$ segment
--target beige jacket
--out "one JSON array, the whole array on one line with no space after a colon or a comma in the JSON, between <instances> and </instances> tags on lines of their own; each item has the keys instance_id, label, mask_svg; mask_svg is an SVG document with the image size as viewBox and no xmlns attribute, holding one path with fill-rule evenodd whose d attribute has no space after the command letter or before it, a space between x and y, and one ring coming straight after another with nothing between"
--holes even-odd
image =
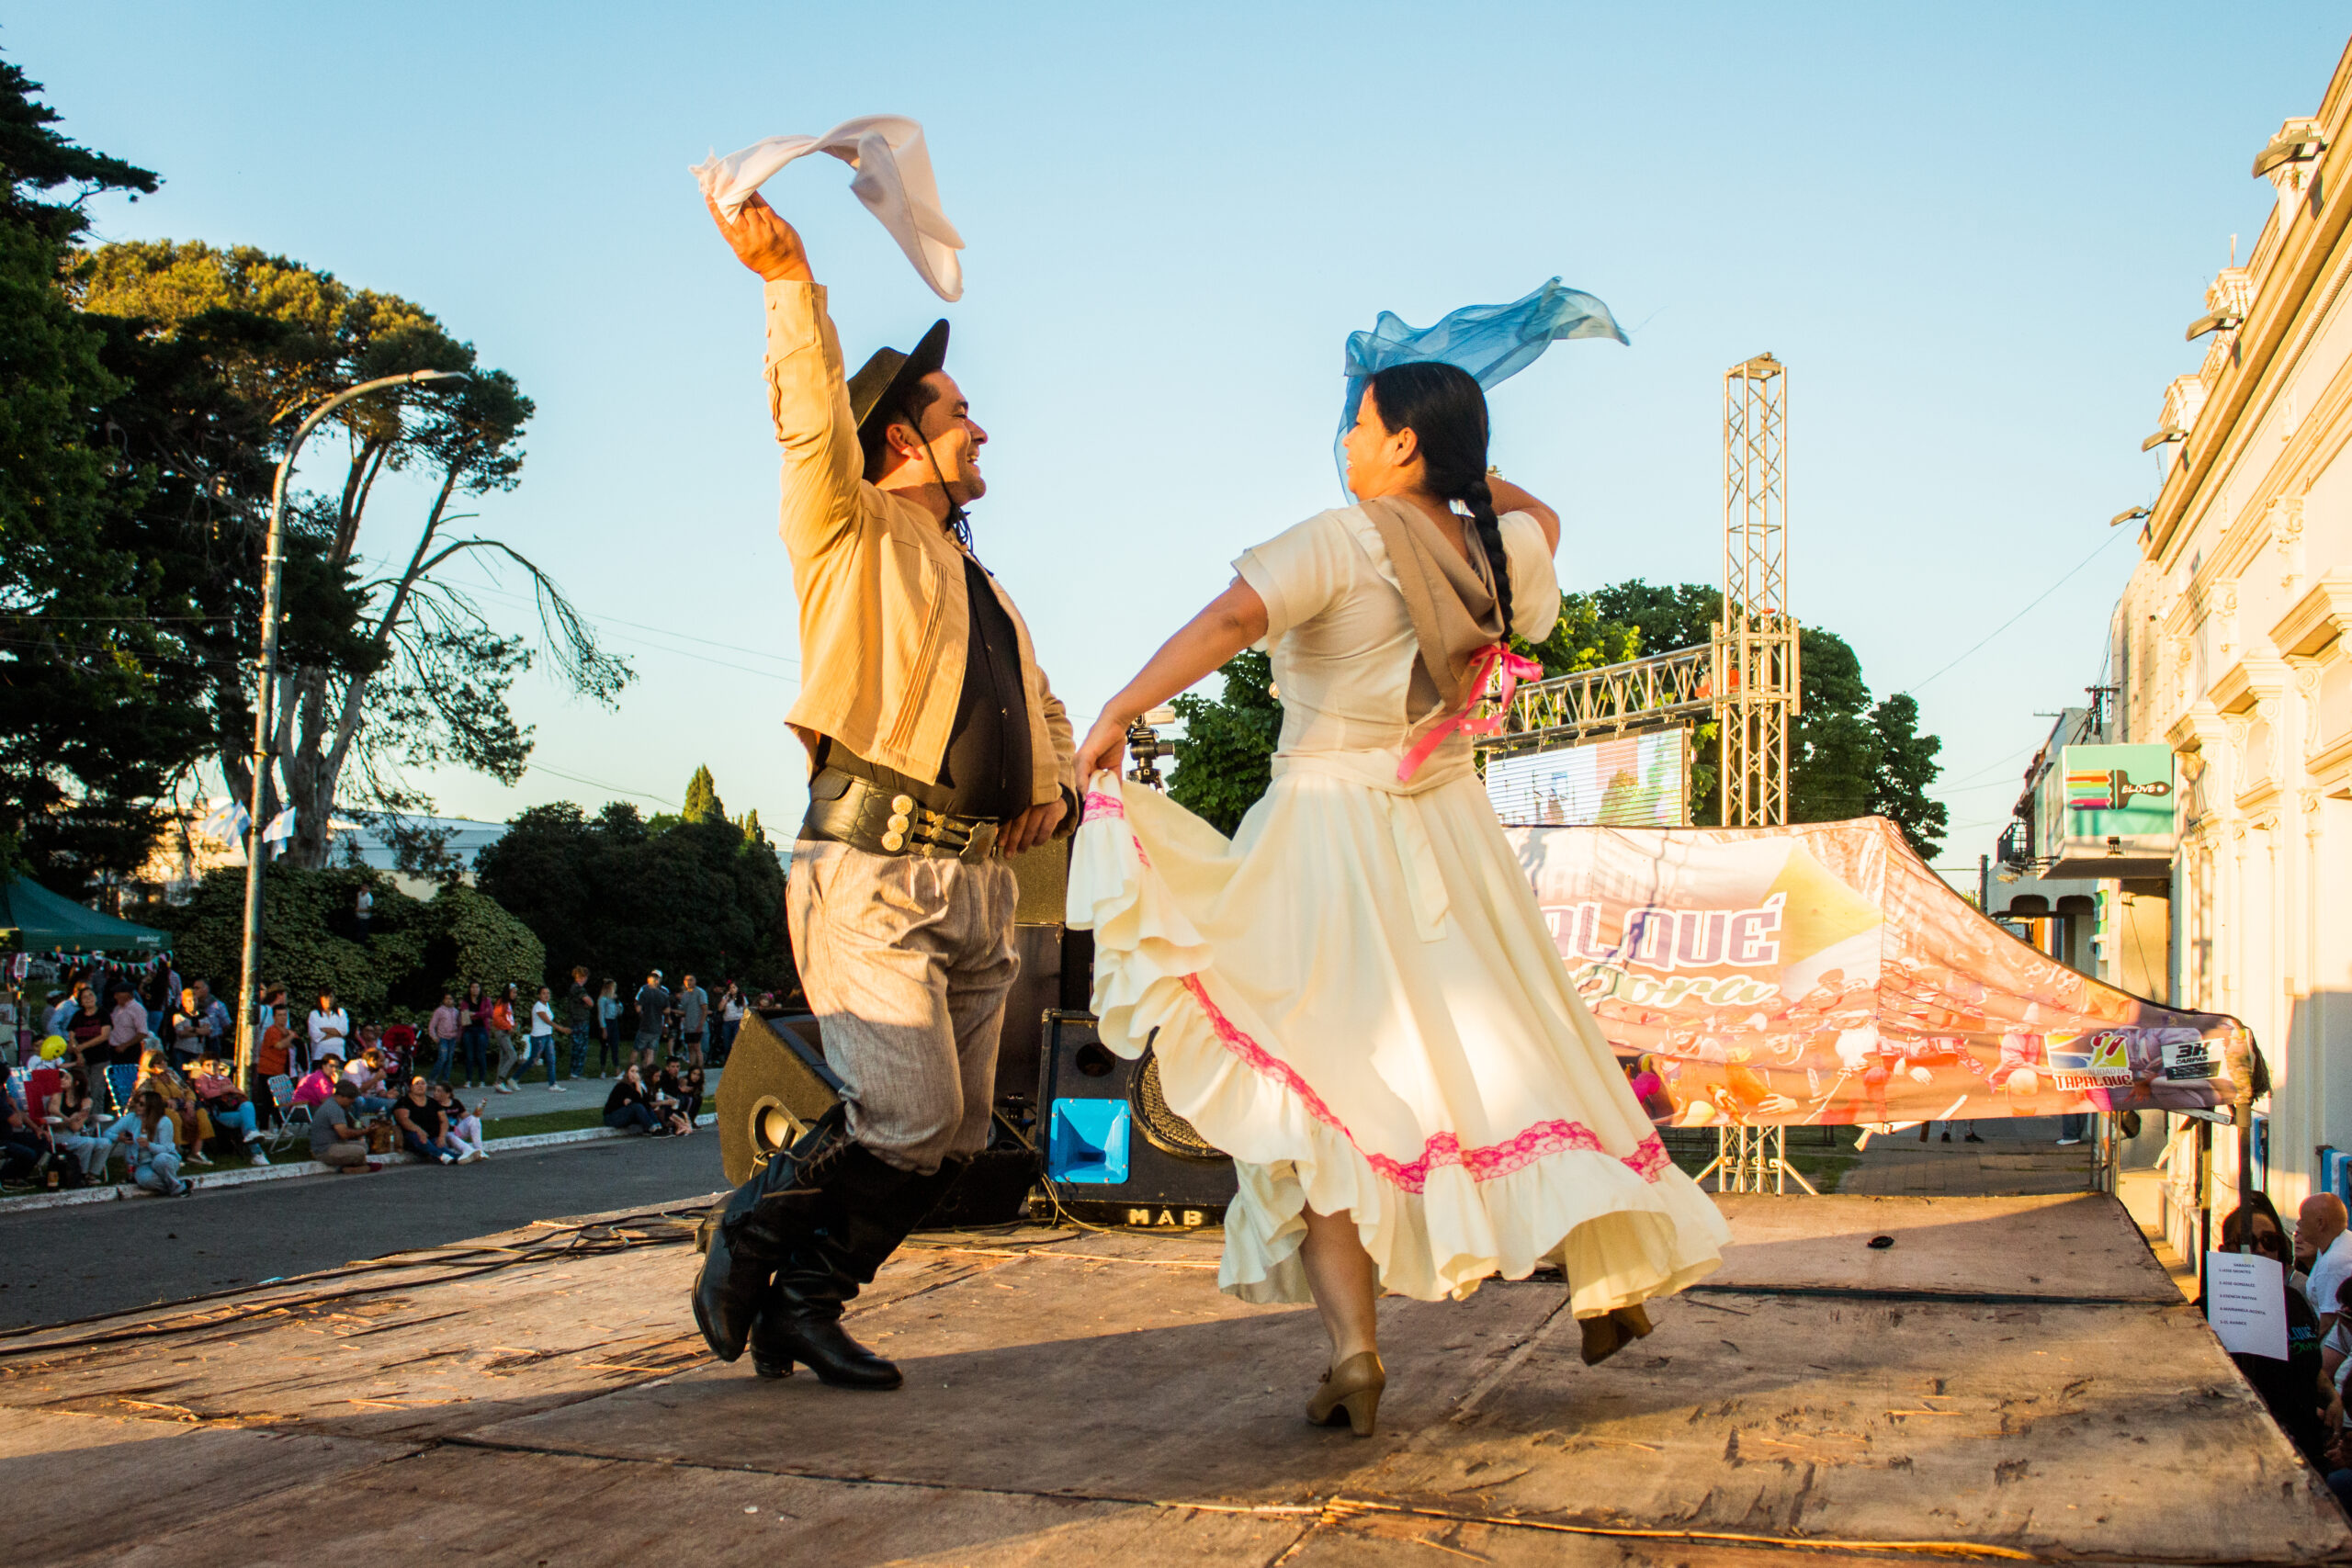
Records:
<instances>
[{"instance_id":1,"label":"beige jacket","mask_svg":"<svg viewBox=\"0 0 2352 1568\"><path fill-rule=\"evenodd\" d=\"M817 735L830 737L868 761L913 777L935 782L947 746L965 674L969 617L962 547L928 512L863 480L863 457L850 408L839 344L821 286L785 281L765 285L766 367L772 415L782 453L781 535L791 554L798 606L803 685L787 719L814 756ZM1073 732L1064 709L1045 681L1023 618L991 574L989 578L1016 632L1027 700L1034 764L1033 806L1075 791ZM1074 830L1074 812L1061 830Z\"/></svg>"}]
</instances>

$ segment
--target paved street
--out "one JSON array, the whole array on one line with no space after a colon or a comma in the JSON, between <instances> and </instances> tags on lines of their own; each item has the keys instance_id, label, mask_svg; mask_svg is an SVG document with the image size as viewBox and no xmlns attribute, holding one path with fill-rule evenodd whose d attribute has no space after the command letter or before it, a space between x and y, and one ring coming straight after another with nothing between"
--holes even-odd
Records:
<instances>
[{"instance_id":1,"label":"paved street","mask_svg":"<svg viewBox=\"0 0 2352 1568\"><path fill-rule=\"evenodd\" d=\"M203 1192L185 1200L142 1199L0 1216L0 1328L117 1312L410 1248L445 1244L550 1218L662 1203L710 1192L722 1185L716 1130L705 1129L688 1139L627 1139L514 1153L462 1168L395 1165L372 1177L319 1176Z\"/></svg>"},{"instance_id":2,"label":"paved street","mask_svg":"<svg viewBox=\"0 0 2352 1568\"><path fill-rule=\"evenodd\" d=\"M1946 1196L2070 1193L2087 1190L2094 1150L2090 1141L2066 1147L2056 1146L2057 1119L2036 1117L1933 1124L1924 1143L1917 1128L1872 1138L1855 1166L1847 1171L1837 1190L1852 1195ZM1984 1142L1968 1144L1963 1136L1972 1125ZM1949 1130L1951 1142L1941 1141Z\"/></svg>"}]
</instances>

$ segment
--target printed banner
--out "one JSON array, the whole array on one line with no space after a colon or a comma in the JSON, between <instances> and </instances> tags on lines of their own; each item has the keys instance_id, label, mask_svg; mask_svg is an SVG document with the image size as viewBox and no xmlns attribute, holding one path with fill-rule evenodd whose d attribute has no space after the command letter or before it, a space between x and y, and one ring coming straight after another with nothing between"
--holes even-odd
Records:
<instances>
[{"instance_id":1,"label":"printed banner","mask_svg":"<svg viewBox=\"0 0 2352 1568\"><path fill-rule=\"evenodd\" d=\"M1508 829L1573 981L1620 1055L1657 1077L1649 1109L1663 1125L1872 1123L2128 1110L2210 1110L2232 1097L2223 1063L2242 1060L2252 1041L2234 1018L2170 1010L2076 973L2001 931L1930 872L1883 818L1772 829Z\"/></svg>"}]
</instances>

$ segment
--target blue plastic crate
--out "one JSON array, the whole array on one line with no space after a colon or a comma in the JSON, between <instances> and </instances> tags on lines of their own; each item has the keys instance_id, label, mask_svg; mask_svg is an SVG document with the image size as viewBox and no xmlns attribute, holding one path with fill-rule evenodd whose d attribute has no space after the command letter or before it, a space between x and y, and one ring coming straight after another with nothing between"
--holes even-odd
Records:
<instances>
[{"instance_id":1,"label":"blue plastic crate","mask_svg":"<svg viewBox=\"0 0 2352 1568\"><path fill-rule=\"evenodd\" d=\"M1125 1100L1094 1099L1057 1099L1052 1104L1048 1137L1046 1173L1049 1179L1076 1184L1119 1185L1128 1180L1131 1113Z\"/></svg>"}]
</instances>

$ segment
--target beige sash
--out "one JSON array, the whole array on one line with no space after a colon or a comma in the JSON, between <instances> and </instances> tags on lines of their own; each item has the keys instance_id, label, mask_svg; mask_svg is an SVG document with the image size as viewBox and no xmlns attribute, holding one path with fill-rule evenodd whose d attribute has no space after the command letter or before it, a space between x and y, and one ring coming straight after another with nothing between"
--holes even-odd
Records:
<instances>
[{"instance_id":1,"label":"beige sash","mask_svg":"<svg viewBox=\"0 0 2352 1568\"><path fill-rule=\"evenodd\" d=\"M1455 711L1476 694L1467 689L1469 673L1477 653L1505 637L1487 559L1473 533L1467 558L1454 548L1427 514L1410 502L1394 498L1379 498L1361 503L1383 541L1419 647L1408 694L1408 711L1416 727Z\"/></svg>"}]
</instances>

